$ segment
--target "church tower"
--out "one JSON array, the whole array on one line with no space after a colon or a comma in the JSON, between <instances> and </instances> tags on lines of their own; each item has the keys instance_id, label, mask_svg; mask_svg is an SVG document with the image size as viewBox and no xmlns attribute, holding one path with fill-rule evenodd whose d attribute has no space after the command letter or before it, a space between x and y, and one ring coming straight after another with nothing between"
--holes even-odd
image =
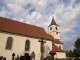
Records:
<instances>
[{"instance_id":1,"label":"church tower","mask_svg":"<svg viewBox=\"0 0 80 60\"><path fill-rule=\"evenodd\" d=\"M49 34L53 36L55 40L56 39L60 39L60 26L56 24L56 23L53 16L52 17L52 21L50 25L48 27Z\"/></svg>"}]
</instances>

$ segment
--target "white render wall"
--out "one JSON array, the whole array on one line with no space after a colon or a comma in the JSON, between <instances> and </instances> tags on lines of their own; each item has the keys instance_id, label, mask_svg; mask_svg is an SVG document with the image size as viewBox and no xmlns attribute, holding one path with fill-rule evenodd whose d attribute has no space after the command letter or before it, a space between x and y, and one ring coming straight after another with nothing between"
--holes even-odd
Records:
<instances>
[{"instance_id":1,"label":"white render wall","mask_svg":"<svg viewBox=\"0 0 80 60\"><path fill-rule=\"evenodd\" d=\"M49 33L50 34L56 39L60 39L60 27L56 25L52 25L48 27ZM52 30L50 30L50 27L52 27ZM58 32L58 34L55 33ZM56 29L57 26L57 31Z\"/></svg>"},{"instance_id":2,"label":"white render wall","mask_svg":"<svg viewBox=\"0 0 80 60\"><path fill-rule=\"evenodd\" d=\"M54 43L57 47L61 46L62 51L63 49L63 44L60 44Z\"/></svg>"},{"instance_id":3,"label":"white render wall","mask_svg":"<svg viewBox=\"0 0 80 60\"><path fill-rule=\"evenodd\" d=\"M16 54L15 58L17 55L21 56L19 55L24 55L25 52L26 54L26 52L31 54L34 50L36 57L35 55L35 60L40 60L40 54L41 56L40 51L40 42L37 41L41 39L37 39L24 36L20 35L12 34L8 33L0 32L0 56L2 56L6 57L7 60L11 60L12 56L12 53L15 53ZM13 49L9 50L4 49L6 48L6 44L7 40L8 37L12 37L13 39L12 48ZM30 40L30 51L25 51L25 44L26 40ZM47 49L46 47L47 45L51 51L52 47L52 42L47 40L46 41L45 45L44 43L45 47L45 49ZM44 55L46 55L44 57L48 56L47 55L46 51L47 53L47 50L45 51ZM50 50L48 50L48 51L49 51Z\"/></svg>"},{"instance_id":4,"label":"white render wall","mask_svg":"<svg viewBox=\"0 0 80 60\"><path fill-rule=\"evenodd\" d=\"M49 41L45 40L46 42L44 46L45 46L44 54L44 58L46 58L49 54L49 53L52 49L52 41Z\"/></svg>"},{"instance_id":5,"label":"white render wall","mask_svg":"<svg viewBox=\"0 0 80 60\"><path fill-rule=\"evenodd\" d=\"M66 58L66 56L65 52L56 52L55 57L54 55L55 60L56 58L63 59L61 58Z\"/></svg>"}]
</instances>

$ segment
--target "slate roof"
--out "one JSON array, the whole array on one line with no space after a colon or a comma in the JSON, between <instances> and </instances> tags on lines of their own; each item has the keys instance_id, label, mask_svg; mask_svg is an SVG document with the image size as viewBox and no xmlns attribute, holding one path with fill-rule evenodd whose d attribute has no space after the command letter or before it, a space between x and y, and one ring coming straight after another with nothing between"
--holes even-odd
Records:
<instances>
[{"instance_id":1,"label":"slate roof","mask_svg":"<svg viewBox=\"0 0 80 60\"><path fill-rule=\"evenodd\" d=\"M65 51L58 47L54 44L52 47L52 51L51 49L50 53L62 52L66 52Z\"/></svg>"},{"instance_id":2,"label":"slate roof","mask_svg":"<svg viewBox=\"0 0 80 60\"><path fill-rule=\"evenodd\" d=\"M54 17L52 17L52 20L50 25L48 26L55 25L60 26L58 25L57 25L54 19Z\"/></svg>"},{"instance_id":3,"label":"slate roof","mask_svg":"<svg viewBox=\"0 0 80 60\"><path fill-rule=\"evenodd\" d=\"M51 25L56 25L56 23L53 17L52 16L52 20Z\"/></svg>"}]
</instances>

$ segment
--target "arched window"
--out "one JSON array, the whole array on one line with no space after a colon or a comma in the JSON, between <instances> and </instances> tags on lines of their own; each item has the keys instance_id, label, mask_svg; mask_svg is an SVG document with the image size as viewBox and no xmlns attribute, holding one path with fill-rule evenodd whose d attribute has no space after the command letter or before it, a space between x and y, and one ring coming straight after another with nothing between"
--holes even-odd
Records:
<instances>
[{"instance_id":1,"label":"arched window","mask_svg":"<svg viewBox=\"0 0 80 60\"><path fill-rule=\"evenodd\" d=\"M55 33L58 34L58 32Z\"/></svg>"},{"instance_id":2,"label":"arched window","mask_svg":"<svg viewBox=\"0 0 80 60\"><path fill-rule=\"evenodd\" d=\"M61 49L61 46L58 47Z\"/></svg>"},{"instance_id":3,"label":"arched window","mask_svg":"<svg viewBox=\"0 0 80 60\"><path fill-rule=\"evenodd\" d=\"M57 31L57 27L55 27L56 29Z\"/></svg>"},{"instance_id":4,"label":"arched window","mask_svg":"<svg viewBox=\"0 0 80 60\"><path fill-rule=\"evenodd\" d=\"M12 37L8 37L6 45L6 49L11 49L12 48L12 44L13 40Z\"/></svg>"},{"instance_id":5,"label":"arched window","mask_svg":"<svg viewBox=\"0 0 80 60\"><path fill-rule=\"evenodd\" d=\"M52 27L50 27L50 30L52 30Z\"/></svg>"},{"instance_id":6,"label":"arched window","mask_svg":"<svg viewBox=\"0 0 80 60\"><path fill-rule=\"evenodd\" d=\"M25 51L29 51L30 49L30 41L28 40L26 40L25 47Z\"/></svg>"}]
</instances>

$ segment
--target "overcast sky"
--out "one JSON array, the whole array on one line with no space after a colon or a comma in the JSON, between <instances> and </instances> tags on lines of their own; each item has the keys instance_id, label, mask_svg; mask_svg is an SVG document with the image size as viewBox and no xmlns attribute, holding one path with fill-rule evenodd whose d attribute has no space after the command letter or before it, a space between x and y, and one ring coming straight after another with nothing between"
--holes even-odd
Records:
<instances>
[{"instance_id":1,"label":"overcast sky","mask_svg":"<svg viewBox=\"0 0 80 60\"><path fill-rule=\"evenodd\" d=\"M48 27L51 22L52 17L52 13L53 15L55 20L58 25L60 25L61 39L61 40L64 44L62 45L64 45L64 49L66 50L73 49L74 47L74 43L76 39L80 37L80 0L0 0L0 16L16 20L22 22L34 25L39 26L44 28L47 33L48 31Z\"/></svg>"}]
</instances>

